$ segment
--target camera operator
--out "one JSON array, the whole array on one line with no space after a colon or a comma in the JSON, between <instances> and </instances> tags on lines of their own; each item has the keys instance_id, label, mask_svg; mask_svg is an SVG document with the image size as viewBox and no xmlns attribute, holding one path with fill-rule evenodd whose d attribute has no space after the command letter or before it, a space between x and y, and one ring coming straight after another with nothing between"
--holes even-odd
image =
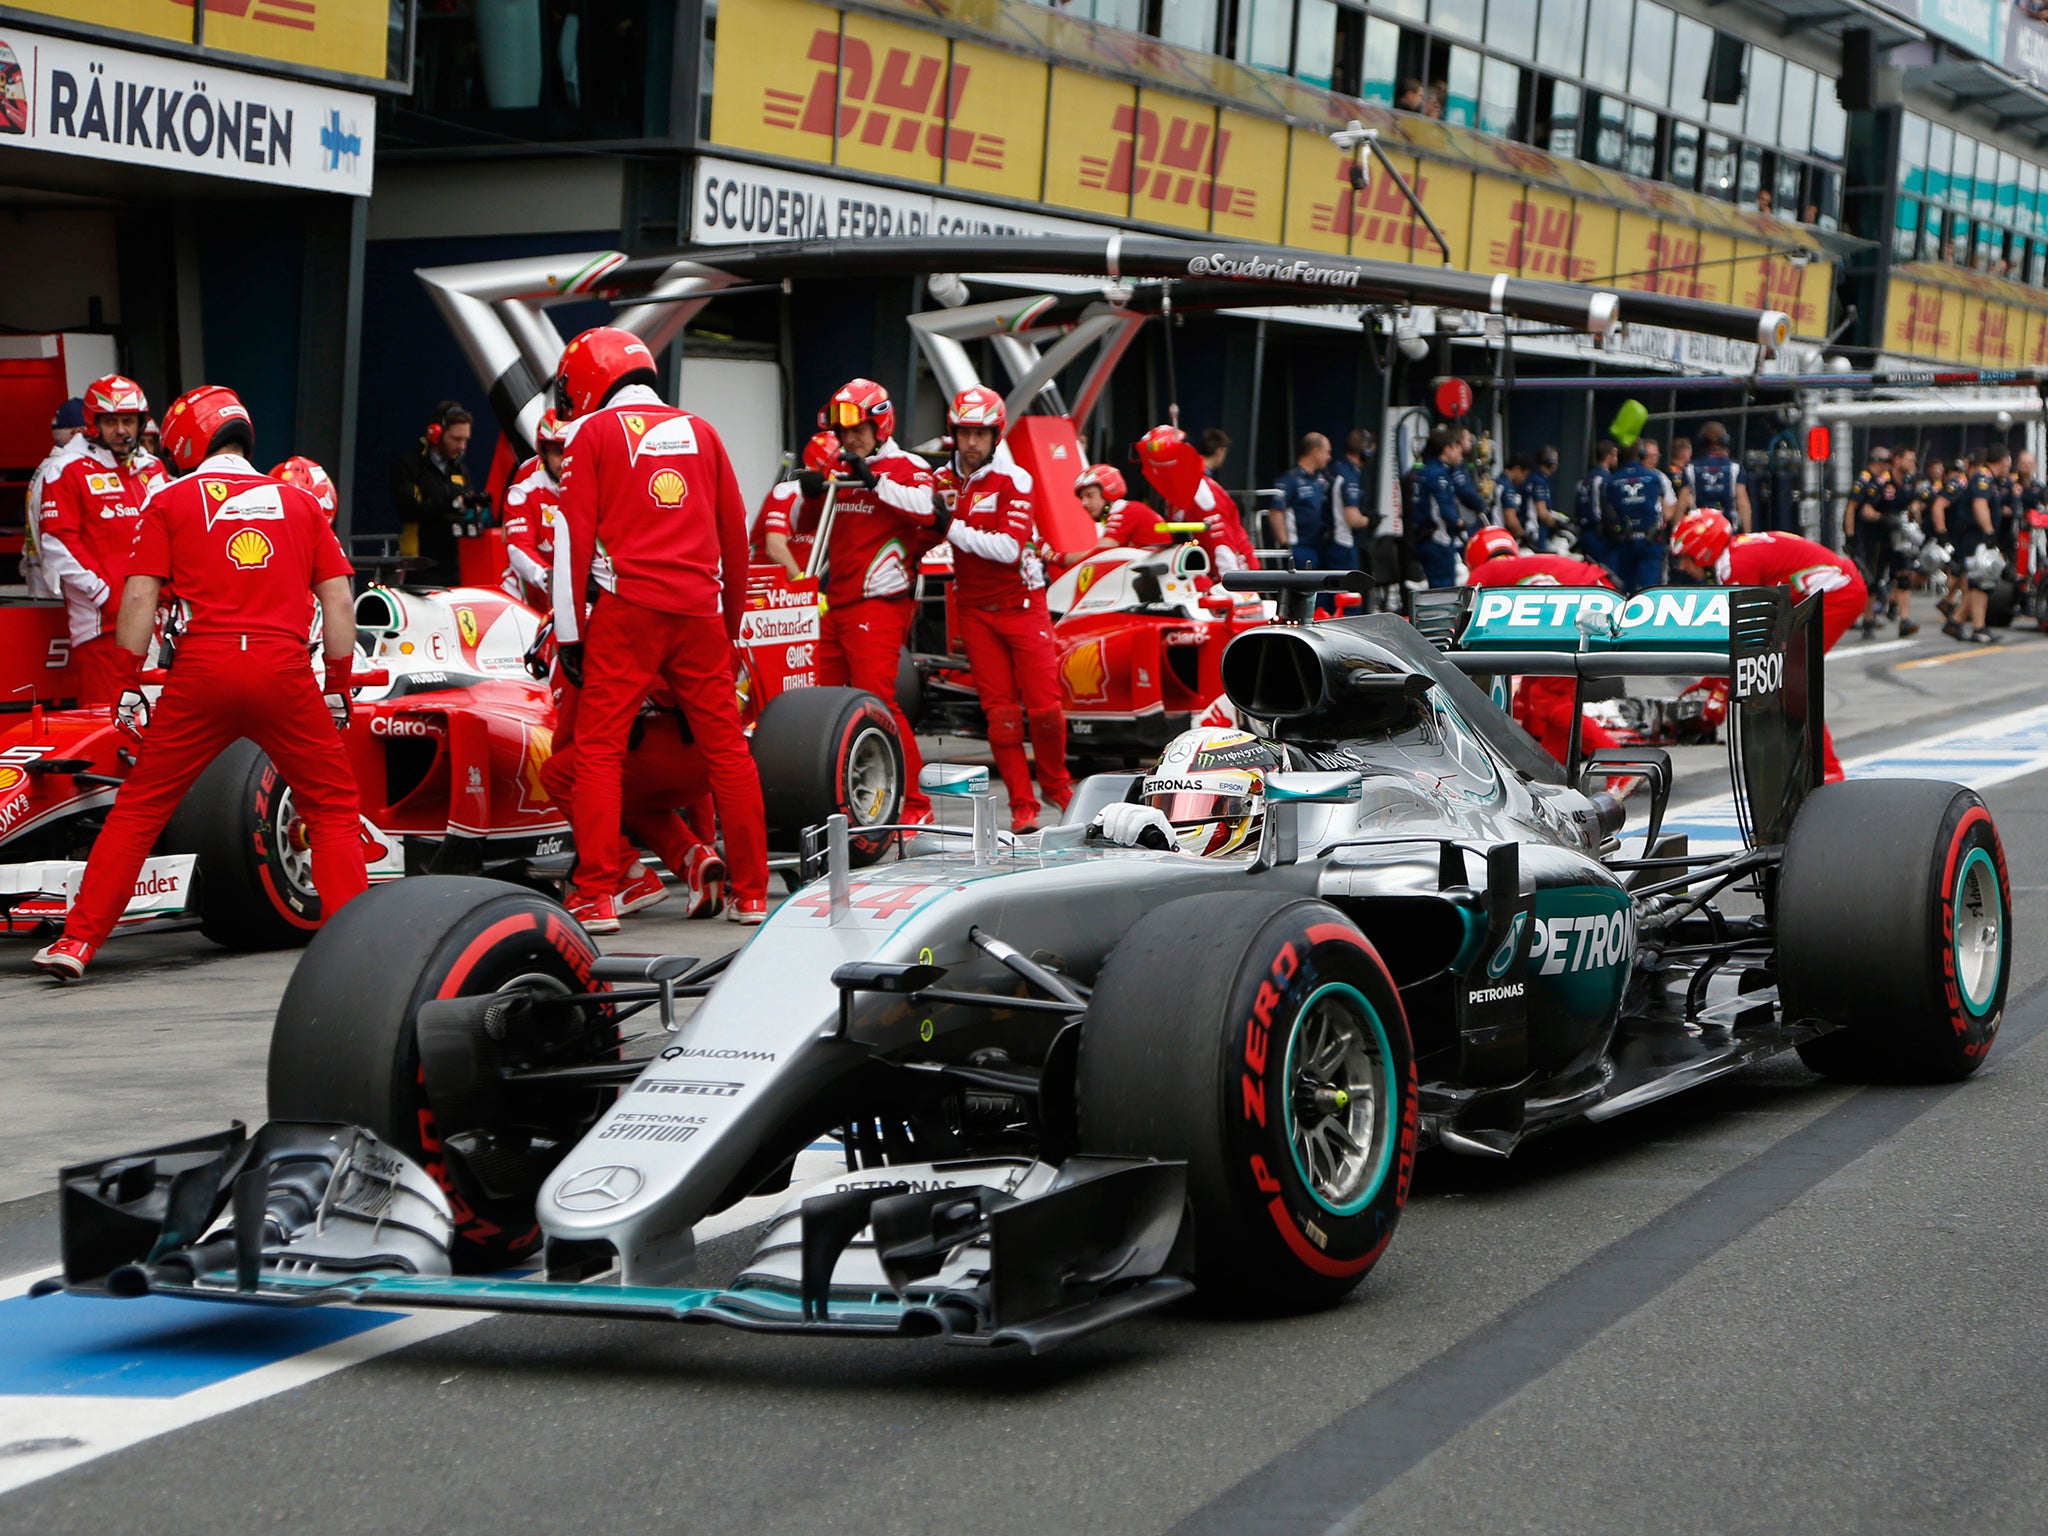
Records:
<instances>
[{"instance_id":1,"label":"camera operator","mask_svg":"<svg viewBox=\"0 0 2048 1536\"><path fill-rule=\"evenodd\" d=\"M456 401L442 401L417 445L394 460L391 480L394 505L419 557L430 563L411 574L408 584L439 586L456 585L460 576L457 538L479 534L489 523L489 497L482 483L470 475L463 458L472 436L472 415Z\"/></svg>"}]
</instances>

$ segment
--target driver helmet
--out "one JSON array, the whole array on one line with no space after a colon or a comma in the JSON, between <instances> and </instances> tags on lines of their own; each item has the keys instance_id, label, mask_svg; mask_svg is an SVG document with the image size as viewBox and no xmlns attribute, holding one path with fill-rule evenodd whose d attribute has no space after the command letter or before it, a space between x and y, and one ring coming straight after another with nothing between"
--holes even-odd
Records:
<instances>
[{"instance_id":1,"label":"driver helmet","mask_svg":"<svg viewBox=\"0 0 2048 1536\"><path fill-rule=\"evenodd\" d=\"M1169 742L1155 770L1140 783L1140 802L1160 810L1173 825L1181 851L1199 856L1228 855L1256 841L1262 829L1265 775L1285 768L1281 747L1242 730L1208 727L1186 731Z\"/></svg>"},{"instance_id":2,"label":"driver helmet","mask_svg":"<svg viewBox=\"0 0 2048 1536\"><path fill-rule=\"evenodd\" d=\"M338 510L338 491L332 479L320 464L306 456L296 455L272 467L269 473L271 478L299 486L315 499L329 524L333 523Z\"/></svg>"},{"instance_id":3,"label":"driver helmet","mask_svg":"<svg viewBox=\"0 0 2048 1536\"><path fill-rule=\"evenodd\" d=\"M1464 557L1468 570L1476 570L1488 560L1497 556L1513 556L1519 554L1520 546L1514 535L1503 527L1486 527L1474 534L1465 547Z\"/></svg>"},{"instance_id":4,"label":"driver helmet","mask_svg":"<svg viewBox=\"0 0 2048 1536\"><path fill-rule=\"evenodd\" d=\"M1713 570L1721 557L1728 550L1731 539L1730 527L1724 515L1715 510L1703 508L1692 511L1679 520L1672 534L1671 545L1674 552L1692 559L1709 571Z\"/></svg>"}]
</instances>

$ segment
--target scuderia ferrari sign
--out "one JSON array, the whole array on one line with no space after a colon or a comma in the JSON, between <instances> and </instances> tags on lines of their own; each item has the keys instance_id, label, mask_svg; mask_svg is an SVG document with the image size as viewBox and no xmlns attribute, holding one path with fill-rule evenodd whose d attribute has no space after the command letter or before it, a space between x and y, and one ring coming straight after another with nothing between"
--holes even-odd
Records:
<instances>
[{"instance_id":1,"label":"scuderia ferrari sign","mask_svg":"<svg viewBox=\"0 0 2048 1536\"><path fill-rule=\"evenodd\" d=\"M372 191L374 103L359 93L17 30L0 25L0 147L12 146L254 182L363 196Z\"/></svg>"}]
</instances>

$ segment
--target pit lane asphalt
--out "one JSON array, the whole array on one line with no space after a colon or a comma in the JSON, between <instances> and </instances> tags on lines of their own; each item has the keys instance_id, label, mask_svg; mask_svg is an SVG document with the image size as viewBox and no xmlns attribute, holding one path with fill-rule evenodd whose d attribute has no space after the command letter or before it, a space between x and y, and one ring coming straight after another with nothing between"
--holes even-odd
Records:
<instances>
[{"instance_id":1,"label":"pit lane asphalt","mask_svg":"<svg viewBox=\"0 0 2048 1536\"><path fill-rule=\"evenodd\" d=\"M1782 1060L1619 1121L1535 1143L1504 1168L1426 1157L1397 1242L1350 1302L1319 1317L1245 1324L1174 1316L1110 1331L1036 1362L938 1346L762 1338L654 1325L517 1318L490 1320L89 1464L0 1499L0 1530L212 1529L224 1519L341 1531L531 1529L577 1520L614 1531L1303 1531L1426 1523L1536 1531L2039 1530L2048 1480L2043 1357L2048 1141L2037 1110L2048 1088L2048 957L2028 942L2048 917L2048 775L1990 789L2014 881L2014 1004L1987 1068L1957 1089L1843 1089ZM223 957L190 933L124 941L86 989L0 980L0 1194L47 1190L55 1163L260 1116L263 1039L290 957ZM1923 640L1858 662L1852 641L1831 658L1829 709L1845 757L2047 701L2048 648L2030 634L1988 655ZM0 1273L54 1257L48 1199L0 1207ZM609 947L699 952L741 936L730 925L640 922ZM1717 754L1687 754L1680 794L1716 783Z\"/></svg>"}]
</instances>

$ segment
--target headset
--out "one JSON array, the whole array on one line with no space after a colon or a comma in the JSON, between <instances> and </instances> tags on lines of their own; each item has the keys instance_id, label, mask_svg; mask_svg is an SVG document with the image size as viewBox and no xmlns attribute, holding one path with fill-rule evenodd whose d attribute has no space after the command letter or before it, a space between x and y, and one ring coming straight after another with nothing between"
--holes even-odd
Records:
<instances>
[{"instance_id":1,"label":"headset","mask_svg":"<svg viewBox=\"0 0 2048 1536\"><path fill-rule=\"evenodd\" d=\"M438 448L449 425L453 424L451 419L459 414L467 414L459 402L443 401L437 409L436 419L426 428L425 441L430 448Z\"/></svg>"}]
</instances>

